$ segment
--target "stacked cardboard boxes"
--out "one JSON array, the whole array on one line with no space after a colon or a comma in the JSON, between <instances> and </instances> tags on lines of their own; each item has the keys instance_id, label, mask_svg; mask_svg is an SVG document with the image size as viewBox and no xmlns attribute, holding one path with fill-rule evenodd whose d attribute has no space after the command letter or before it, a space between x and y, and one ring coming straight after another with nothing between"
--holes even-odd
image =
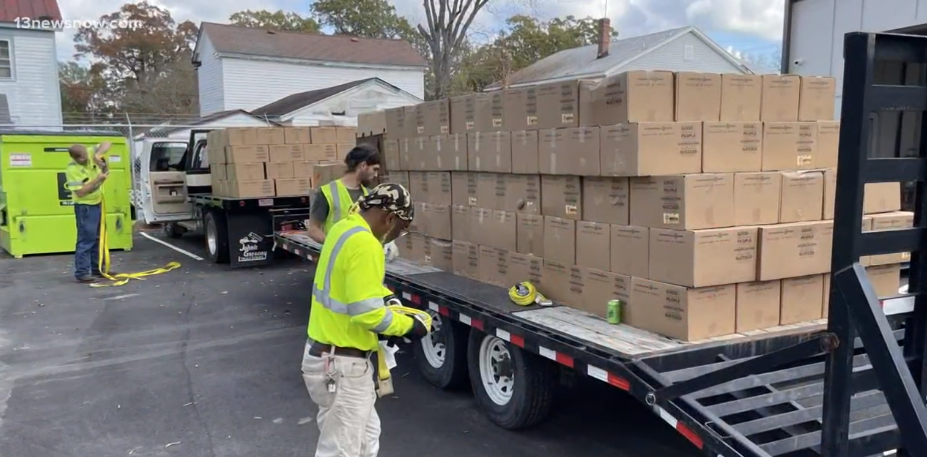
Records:
<instances>
[{"instance_id":1,"label":"stacked cardboard boxes","mask_svg":"<svg viewBox=\"0 0 927 457\"><path fill-rule=\"evenodd\" d=\"M529 279L547 296L564 304L604 317L608 299L625 299L624 323L679 339L697 340L817 320L825 317L831 252L839 122L835 120L835 80L819 77L633 71L597 81L571 81L464 96L385 111L385 155L390 178L408 186L416 203L416 216L411 235L399 241L402 257L503 287ZM863 229L882 230L912 225L912 213L900 212L900 183L867 185ZM880 297L897 292L903 254L863 258Z\"/></svg>"},{"instance_id":2,"label":"stacked cardboard boxes","mask_svg":"<svg viewBox=\"0 0 927 457\"><path fill-rule=\"evenodd\" d=\"M218 196L241 198L253 198L279 196L307 196L312 188L339 177L344 157L355 144L355 129L346 127L263 127L259 128L229 128L210 131L207 137L207 146L210 152L210 169L213 191Z\"/></svg>"}]
</instances>

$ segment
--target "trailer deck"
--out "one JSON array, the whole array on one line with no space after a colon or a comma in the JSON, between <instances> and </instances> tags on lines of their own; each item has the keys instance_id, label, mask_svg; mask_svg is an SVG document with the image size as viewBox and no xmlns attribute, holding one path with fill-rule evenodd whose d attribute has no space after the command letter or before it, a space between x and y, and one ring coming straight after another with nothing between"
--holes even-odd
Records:
<instances>
[{"instance_id":1,"label":"trailer deck","mask_svg":"<svg viewBox=\"0 0 927 457\"><path fill-rule=\"evenodd\" d=\"M824 333L824 320L693 342L682 342L623 324L613 325L588 313L563 306L541 307L536 305L524 307L511 303L505 289L400 259L387 264L386 285L411 306L427 308L447 318L501 338L511 344L624 390L649 406L695 446L712 456L763 456L798 455L794 451L811 450L820 444L820 431L813 427L822 417L821 404L824 368L823 349L813 350L799 362L786 365L760 357L785 348L807 346ZM850 434L895 427L882 395L874 390L872 371L867 369L865 353L857 354L859 399L854 402L854 419ZM316 261L320 246L303 231L281 231L276 234L276 246L308 260ZM905 297L885 301L886 315L909 313L914 301ZM748 370L727 379L706 377L723 375L733 367ZM693 385L708 379L708 386ZM752 361L760 367L740 364ZM671 387L682 391L662 390ZM864 443L864 435L856 438Z\"/></svg>"}]
</instances>

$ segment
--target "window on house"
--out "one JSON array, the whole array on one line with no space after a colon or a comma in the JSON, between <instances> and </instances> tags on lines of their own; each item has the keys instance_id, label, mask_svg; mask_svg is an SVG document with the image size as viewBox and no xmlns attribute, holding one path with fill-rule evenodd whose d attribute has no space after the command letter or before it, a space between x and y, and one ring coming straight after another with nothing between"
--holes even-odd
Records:
<instances>
[{"instance_id":1,"label":"window on house","mask_svg":"<svg viewBox=\"0 0 927 457\"><path fill-rule=\"evenodd\" d=\"M13 74L12 61L11 42L8 40L0 40L0 79L11 79Z\"/></svg>"}]
</instances>

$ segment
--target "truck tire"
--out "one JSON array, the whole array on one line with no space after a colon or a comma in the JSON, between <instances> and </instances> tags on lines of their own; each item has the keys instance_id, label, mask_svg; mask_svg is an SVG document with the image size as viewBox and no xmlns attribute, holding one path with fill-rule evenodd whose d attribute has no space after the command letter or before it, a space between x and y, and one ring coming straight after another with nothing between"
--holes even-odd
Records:
<instances>
[{"instance_id":1,"label":"truck tire","mask_svg":"<svg viewBox=\"0 0 927 457\"><path fill-rule=\"evenodd\" d=\"M186 229L178 224L170 222L163 225L165 235L172 239L178 239L182 237L186 233Z\"/></svg>"},{"instance_id":2,"label":"truck tire","mask_svg":"<svg viewBox=\"0 0 927 457\"><path fill-rule=\"evenodd\" d=\"M425 379L431 384L443 390L452 390L464 387L469 380L468 376L467 355L468 346L467 339L467 328L462 325L447 319L443 319L440 314L432 313L432 333L413 345L413 349L418 369Z\"/></svg>"},{"instance_id":3,"label":"truck tire","mask_svg":"<svg viewBox=\"0 0 927 457\"><path fill-rule=\"evenodd\" d=\"M207 251L209 257L212 262L219 264L228 263L229 259L229 242L227 233L227 223L223 214L215 211L207 211L204 217L205 235Z\"/></svg>"},{"instance_id":4,"label":"truck tire","mask_svg":"<svg viewBox=\"0 0 927 457\"><path fill-rule=\"evenodd\" d=\"M470 380L478 406L491 421L500 427L511 430L524 429L537 425L547 418L553 404L557 375L557 371L551 362L526 352L494 336L475 330L471 330L468 345L468 360Z\"/></svg>"}]
</instances>

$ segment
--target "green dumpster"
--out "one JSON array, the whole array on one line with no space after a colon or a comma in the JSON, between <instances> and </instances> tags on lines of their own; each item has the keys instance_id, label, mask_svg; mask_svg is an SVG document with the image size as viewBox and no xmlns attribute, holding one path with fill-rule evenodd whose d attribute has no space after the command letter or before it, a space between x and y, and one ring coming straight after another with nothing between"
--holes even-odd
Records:
<instances>
[{"instance_id":1,"label":"green dumpster","mask_svg":"<svg viewBox=\"0 0 927 457\"><path fill-rule=\"evenodd\" d=\"M0 247L16 258L33 254L74 253L76 240L76 225L70 192L65 188L65 170L71 160L67 149L76 143L90 147L107 141L113 144L105 156L111 173L104 186L107 230L110 250L130 250L133 245L133 225L130 200L131 172L130 148L125 137L115 132L48 132L0 131Z\"/></svg>"}]
</instances>

